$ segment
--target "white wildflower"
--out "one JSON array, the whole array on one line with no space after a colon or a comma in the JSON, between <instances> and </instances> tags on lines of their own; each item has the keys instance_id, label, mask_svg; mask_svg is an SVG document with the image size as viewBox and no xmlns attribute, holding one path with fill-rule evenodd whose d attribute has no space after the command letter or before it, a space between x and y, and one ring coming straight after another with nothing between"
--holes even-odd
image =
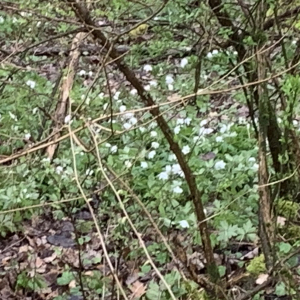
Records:
<instances>
[{"instance_id":1,"label":"white wildflower","mask_svg":"<svg viewBox=\"0 0 300 300\"><path fill-rule=\"evenodd\" d=\"M298 121L297 120L293 120L293 124L295 127L298 126Z\"/></svg>"},{"instance_id":2,"label":"white wildflower","mask_svg":"<svg viewBox=\"0 0 300 300\"><path fill-rule=\"evenodd\" d=\"M216 55L220 52L216 49L215 49L212 51L212 55Z\"/></svg>"},{"instance_id":3,"label":"white wildflower","mask_svg":"<svg viewBox=\"0 0 300 300\"><path fill-rule=\"evenodd\" d=\"M238 52L236 51L233 52L234 55L238 55Z\"/></svg>"},{"instance_id":4,"label":"white wildflower","mask_svg":"<svg viewBox=\"0 0 300 300\"><path fill-rule=\"evenodd\" d=\"M174 81L173 76L169 74L167 75L166 76L165 81L166 79L166 84L168 84L168 85L173 83Z\"/></svg>"},{"instance_id":5,"label":"white wildflower","mask_svg":"<svg viewBox=\"0 0 300 300\"><path fill-rule=\"evenodd\" d=\"M57 166L56 168L56 172L57 174L61 174L63 171L63 167L61 166Z\"/></svg>"},{"instance_id":6,"label":"white wildflower","mask_svg":"<svg viewBox=\"0 0 300 300\"><path fill-rule=\"evenodd\" d=\"M137 118L133 117L128 120L128 121L131 125L135 125L137 122L138 121Z\"/></svg>"},{"instance_id":7,"label":"white wildflower","mask_svg":"<svg viewBox=\"0 0 300 300\"><path fill-rule=\"evenodd\" d=\"M132 165L132 163L131 162L127 160L127 161L124 162L124 164L126 168L130 168Z\"/></svg>"},{"instance_id":8,"label":"white wildflower","mask_svg":"<svg viewBox=\"0 0 300 300\"><path fill-rule=\"evenodd\" d=\"M169 161L176 160L176 155L174 154L170 154L168 158Z\"/></svg>"},{"instance_id":9,"label":"white wildflower","mask_svg":"<svg viewBox=\"0 0 300 300\"><path fill-rule=\"evenodd\" d=\"M256 159L253 157L251 157L247 160L250 162L256 162Z\"/></svg>"},{"instance_id":10,"label":"white wildflower","mask_svg":"<svg viewBox=\"0 0 300 300\"><path fill-rule=\"evenodd\" d=\"M109 143L107 143L106 142L105 147L110 148L111 146L111 144Z\"/></svg>"},{"instance_id":11,"label":"white wildflower","mask_svg":"<svg viewBox=\"0 0 300 300\"><path fill-rule=\"evenodd\" d=\"M188 63L188 59L187 58L183 58L180 63L181 68L185 68L185 67Z\"/></svg>"},{"instance_id":12,"label":"white wildflower","mask_svg":"<svg viewBox=\"0 0 300 300\"><path fill-rule=\"evenodd\" d=\"M174 89L174 88L173 84L168 84L168 89L169 91L173 91Z\"/></svg>"},{"instance_id":13,"label":"white wildflower","mask_svg":"<svg viewBox=\"0 0 300 300\"><path fill-rule=\"evenodd\" d=\"M157 132L155 131L151 131L150 134L151 137L156 137L157 136Z\"/></svg>"},{"instance_id":14,"label":"white wildflower","mask_svg":"<svg viewBox=\"0 0 300 300\"><path fill-rule=\"evenodd\" d=\"M149 85L152 86L156 87L157 85L157 81L155 80L151 80L150 82L149 80Z\"/></svg>"},{"instance_id":15,"label":"white wildflower","mask_svg":"<svg viewBox=\"0 0 300 300\"><path fill-rule=\"evenodd\" d=\"M292 45L296 45L297 44L297 40L293 40L292 43Z\"/></svg>"},{"instance_id":16,"label":"white wildflower","mask_svg":"<svg viewBox=\"0 0 300 300\"><path fill-rule=\"evenodd\" d=\"M191 122L191 118L188 117L184 119L184 123L189 126Z\"/></svg>"},{"instance_id":17,"label":"white wildflower","mask_svg":"<svg viewBox=\"0 0 300 300\"><path fill-rule=\"evenodd\" d=\"M30 133L26 133L24 137L26 139L24 140L29 140L31 138L31 134Z\"/></svg>"},{"instance_id":18,"label":"white wildflower","mask_svg":"<svg viewBox=\"0 0 300 300\"><path fill-rule=\"evenodd\" d=\"M213 56L211 52L208 52L206 56L208 59L211 59Z\"/></svg>"},{"instance_id":19,"label":"white wildflower","mask_svg":"<svg viewBox=\"0 0 300 300\"><path fill-rule=\"evenodd\" d=\"M179 220L179 225L183 228L189 228L189 225L187 221L185 220L181 220L180 222Z\"/></svg>"},{"instance_id":20,"label":"white wildflower","mask_svg":"<svg viewBox=\"0 0 300 300\"><path fill-rule=\"evenodd\" d=\"M31 80L28 80L26 83L26 85L30 87L32 89L34 89L36 84L36 82Z\"/></svg>"},{"instance_id":21,"label":"white wildflower","mask_svg":"<svg viewBox=\"0 0 300 300\"><path fill-rule=\"evenodd\" d=\"M146 129L145 127L139 127L140 132L143 133L147 130Z\"/></svg>"},{"instance_id":22,"label":"white wildflower","mask_svg":"<svg viewBox=\"0 0 300 300\"><path fill-rule=\"evenodd\" d=\"M205 119L201 121L200 124L201 127L205 126L208 122L209 121Z\"/></svg>"},{"instance_id":23,"label":"white wildflower","mask_svg":"<svg viewBox=\"0 0 300 300\"><path fill-rule=\"evenodd\" d=\"M126 110L126 106L125 105L121 105L119 109L120 112L125 112Z\"/></svg>"},{"instance_id":24,"label":"white wildflower","mask_svg":"<svg viewBox=\"0 0 300 300\"><path fill-rule=\"evenodd\" d=\"M170 175L166 172L163 172L159 173L157 177L161 180L168 180L169 176Z\"/></svg>"},{"instance_id":25,"label":"white wildflower","mask_svg":"<svg viewBox=\"0 0 300 300\"><path fill-rule=\"evenodd\" d=\"M156 151L154 150L150 151L148 154L148 158L150 159L154 158L155 154L156 156Z\"/></svg>"},{"instance_id":26,"label":"white wildflower","mask_svg":"<svg viewBox=\"0 0 300 300\"><path fill-rule=\"evenodd\" d=\"M179 134L181 127L179 126L177 126L174 128L174 132L175 134Z\"/></svg>"},{"instance_id":27,"label":"white wildflower","mask_svg":"<svg viewBox=\"0 0 300 300\"><path fill-rule=\"evenodd\" d=\"M183 177L184 174L179 164L175 164L173 165L172 166L172 173L180 176Z\"/></svg>"},{"instance_id":28,"label":"white wildflower","mask_svg":"<svg viewBox=\"0 0 300 300\"><path fill-rule=\"evenodd\" d=\"M80 70L78 74L80 75L78 76L82 76L86 75L86 71L84 70Z\"/></svg>"},{"instance_id":29,"label":"white wildflower","mask_svg":"<svg viewBox=\"0 0 300 300\"><path fill-rule=\"evenodd\" d=\"M155 149L159 148L159 143L155 142L152 142L151 145L151 147Z\"/></svg>"},{"instance_id":30,"label":"white wildflower","mask_svg":"<svg viewBox=\"0 0 300 300\"><path fill-rule=\"evenodd\" d=\"M226 164L222 159L221 161L217 161L215 164L214 168L217 170L221 170L225 168Z\"/></svg>"},{"instance_id":31,"label":"white wildflower","mask_svg":"<svg viewBox=\"0 0 300 300\"><path fill-rule=\"evenodd\" d=\"M113 98L114 100L118 100L121 92L119 91L118 91L114 94Z\"/></svg>"},{"instance_id":32,"label":"white wildflower","mask_svg":"<svg viewBox=\"0 0 300 300\"><path fill-rule=\"evenodd\" d=\"M220 132L223 133L225 133L231 130L230 129L232 125L233 124L226 124L228 125L224 124L221 124Z\"/></svg>"},{"instance_id":33,"label":"white wildflower","mask_svg":"<svg viewBox=\"0 0 300 300\"><path fill-rule=\"evenodd\" d=\"M177 186L173 188L173 192L177 194L181 194L183 191L183 189L181 187Z\"/></svg>"},{"instance_id":34,"label":"white wildflower","mask_svg":"<svg viewBox=\"0 0 300 300\"><path fill-rule=\"evenodd\" d=\"M111 153L116 153L118 149L118 146L117 145L113 145L110 149Z\"/></svg>"},{"instance_id":35,"label":"white wildflower","mask_svg":"<svg viewBox=\"0 0 300 300\"><path fill-rule=\"evenodd\" d=\"M122 118L127 120L133 118L134 117L134 113L130 112L126 112L128 113L122 115Z\"/></svg>"},{"instance_id":36,"label":"white wildflower","mask_svg":"<svg viewBox=\"0 0 300 300\"><path fill-rule=\"evenodd\" d=\"M254 163L251 169L255 171L258 171L259 167L260 166L256 163Z\"/></svg>"},{"instance_id":37,"label":"white wildflower","mask_svg":"<svg viewBox=\"0 0 300 300\"><path fill-rule=\"evenodd\" d=\"M126 130L128 130L133 126L131 124L126 122L126 123L123 124L123 128Z\"/></svg>"},{"instance_id":38,"label":"white wildflower","mask_svg":"<svg viewBox=\"0 0 300 300\"><path fill-rule=\"evenodd\" d=\"M146 85L145 87L144 85L144 89L147 91L150 91L151 87L150 85Z\"/></svg>"},{"instance_id":39,"label":"white wildflower","mask_svg":"<svg viewBox=\"0 0 300 300\"><path fill-rule=\"evenodd\" d=\"M172 170L172 167L169 165L168 164L165 168L165 171L169 174L171 174Z\"/></svg>"},{"instance_id":40,"label":"white wildflower","mask_svg":"<svg viewBox=\"0 0 300 300\"><path fill-rule=\"evenodd\" d=\"M183 125L184 123L184 119L180 118L178 118L176 122L178 126L179 125Z\"/></svg>"},{"instance_id":41,"label":"white wildflower","mask_svg":"<svg viewBox=\"0 0 300 300\"><path fill-rule=\"evenodd\" d=\"M144 161L145 162L141 162L141 167L144 169L148 168L148 163Z\"/></svg>"},{"instance_id":42,"label":"white wildflower","mask_svg":"<svg viewBox=\"0 0 300 300\"><path fill-rule=\"evenodd\" d=\"M148 64L146 65L144 65L143 70L146 72L148 72L152 71L152 66Z\"/></svg>"},{"instance_id":43,"label":"white wildflower","mask_svg":"<svg viewBox=\"0 0 300 300\"><path fill-rule=\"evenodd\" d=\"M137 94L137 90L136 89L132 89L130 92L131 95L136 95Z\"/></svg>"},{"instance_id":44,"label":"white wildflower","mask_svg":"<svg viewBox=\"0 0 300 300\"><path fill-rule=\"evenodd\" d=\"M185 154L191 153L190 152L190 147L187 145L185 145L182 149L182 153Z\"/></svg>"},{"instance_id":45,"label":"white wildflower","mask_svg":"<svg viewBox=\"0 0 300 300\"><path fill-rule=\"evenodd\" d=\"M199 131L199 136L206 135L207 135L213 132L213 130L214 129L210 128L201 127Z\"/></svg>"},{"instance_id":46,"label":"white wildflower","mask_svg":"<svg viewBox=\"0 0 300 300\"><path fill-rule=\"evenodd\" d=\"M88 76L91 77L93 76L93 72L91 71L89 71Z\"/></svg>"},{"instance_id":47,"label":"white wildflower","mask_svg":"<svg viewBox=\"0 0 300 300\"><path fill-rule=\"evenodd\" d=\"M223 137L221 136L217 136L216 138L216 142L222 142L223 141Z\"/></svg>"}]
</instances>

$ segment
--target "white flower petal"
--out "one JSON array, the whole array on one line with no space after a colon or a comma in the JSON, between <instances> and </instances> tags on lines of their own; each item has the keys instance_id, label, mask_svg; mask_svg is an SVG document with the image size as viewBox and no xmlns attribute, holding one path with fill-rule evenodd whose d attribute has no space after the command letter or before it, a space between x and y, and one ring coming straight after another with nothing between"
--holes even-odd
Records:
<instances>
[{"instance_id":1,"label":"white flower petal","mask_svg":"<svg viewBox=\"0 0 300 300\"><path fill-rule=\"evenodd\" d=\"M188 63L188 59L187 58L183 58L180 63L181 68L184 68Z\"/></svg>"},{"instance_id":2,"label":"white flower petal","mask_svg":"<svg viewBox=\"0 0 300 300\"><path fill-rule=\"evenodd\" d=\"M178 126L179 125L183 125L184 123L184 119L180 118L178 118L176 122Z\"/></svg>"},{"instance_id":3,"label":"white flower petal","mask_svg":"<svg viewBox=\"0 0 300 300\"><path fill-rule=\"evenodd\" d=\"M63 167L61 166L57 166L55 171L56 171L57 174L61 174L63 171Z\"/></svg>"},{"instance_id":4,"label":"white flower petal","mask_svg":"<svg viewBox=\"0 0 300 300\"><path fill-rule=\"evenodd\" d=\"M118 91L114 94L113 98L114 100L118 100L121 92L119 91Z\"/></svg>"},{"instance_id":5,"label":"white flower petal","mask_svg":"<svg viewBox=\"0 0 300 300\"><path fill-rule=\"evenodd\" d=\"M189 126L191 122L191 118L188 117L184 119L184 123Z\"/></svg>"},{"instance_id":6,"label":"white flower petal","mask_svg":"<svg viewBox=\"0 0 300 300\"><path fill-rule=\"evenodd\" d=\"M29 80L26 82L26 85L30 87L32 89L34 89L36 84L35 81Z\"/></svg>"},{"instance_id":7,"label":"white flower petal","mask_svg":"<svg viewBox=\"0 0 300 300\"><path fill-rule=\"evenodd\" d=\"M137 122L137 118L133 117L129 119L128 122L133 125L135 125Z\"/></svg>"},{"instance_id":8,"label":"white flower petal","mask_svg":"<svg viewBox=\"0 0 300 300\"><path fill-rule=\"evenodd\" d=\"M190 152L190 147L187 145L185 145L182 149L182 153L185 154L191 153Z\"/></svg>"},{"instance_id":9,"label":"white flower petal","mask_svg":"<svg viewBox=\"0 0 300 300\"><path fill-rule=\"evenodd\" d=\"M161 180L168 180L169 176L167 172L161 172L160 175L159 173L157 177Z\"/></svg>"},{"instance_id":10,"label":"white flower petal","mask_svg":"<svg viewBox=\"0 0 300 300\"><path fill-rule=\"evenodd\" d=\"M175 134L179 134L181 127L179 126L177 126L174 128L174 132Z\"/></svg>"},{"instance_id":11,"label":"white flower petal","mask_svg":"<svg viewBox=\"0 0 300 300\"><path fill-rule=\"evenodd\" d=\"M173 83L174 81L173 76L171 74L167 74L169 75L166 75L165 81L166 79L166 84L168 84L168 85Z\"/></svg>"},{"instance_id":12,"label":"white flower petal","mask_svg":"<svg viewBox=\"0 0 300 300\"><path fill-rule=\"evenodd\" d=\"M148 168L148 163L146 162L141 162L141 167L144 169Z\"/></svg>"},{"instance_id":13,"label":"white flower petal","mask_svg":"<svg viewBox=\"0 0 300 300\"><path fill-rule=\"evenodd\" d=\"M174 89L174 88L173 84L168 84L168 89L169 91L173 91Z\"/></svg>"},{"instance_id":14,"label":"white flower petal","mask_svg":"<svg viewBox=\"0 0 300 300\"><path fill-rule=\"evenodd\" d=\"M146 65L144 65L143 70L146 72L148 72L152 71L152 66L148 64Z\"/></svg>"},{"instance_id":15,"label":"white flower petal","mask_svg":"<svg viewBox=\"0 0 300 300\"><path fill-rule=\"evenodd\" d=\"M155 149L159 148L159 143L155 142L152 142L151 145L151 147Z\"/></svg>"},{"instance_id":16,"label":"white flower petal","mask_svg":"<svg viewBox=\"0 0 300 300\"><path fill-rule=\"evenodd\" d=\"M187 221L185 220L181 220L180 222L179 220L179 225L183 228L189 228L189 225Z\"/></svg>"},{"instance_id":17,"label":"white flower petal","mask_svg":"<svg viewBox=\"0 0 300 300\"><path fill-rule=\"evenodd\" d=\"M136 95L137 94L137 90L136 89L132 89L130 92L131 95Z\"/></svg>"},{"instance_id":18,"label":"white flower petal","mask_svg":"<svg viewBox=\"0 0 300 300\"><path fill-rule=\"evenodd\" d=\"M154 158L155 154L156 156L156 151L154 150L150 151L148 154L148 158L150 159Z\"/></svg>"},{"instance_id":19,"label":"white flower petal","mask_svg":"<svg viewBox=\"0 0 300 300\"><path fill-rule=\"evenodd\" d=\"M173 192L177 194L181 194L183 191L183 189L181 187L177 186L174 188L173 187Z\"/></svg>"},{"instance_id":20,"label":"white flower petal","mask_svg":"<svg viewBox=\"0 0 300 300\"><path fill-rule=\"evenodd\" d=\"M221 170L225 168L226 167L226 163L222 160L221 161L217 161L215 164L214 168L217 170Z\"/></svg>"},{"instance_id":21,"label":"white flower petal","mask_svg":"<svg viewBox=\"0 0 300 300\"><path fill-rule=\"evenodd\" d=\"M112 154L113 153L116 153L118 149L118 146L117 145L113 145L110 150Z\"/></svg>"},{"instance_id":22,"label":"white flower petal","mask_svg":"<svg viewBox=\"0 0 300 300\"><path fill-rule=\"evenodd\" d=\"M157 136L157 132L155 131L151 131L150 133L151 137L156 137Z\"/></svg>"},{"instance_id":23,"label":"white flower petal","mask_svg":"<svg viewBox=\"0 0 300 300\"><path fill-rule=\"evenodd\" d=\"M123 128L126 130L128 130L133 126L131 124L126 122L126 123L123 124Z\"/></svg>"},{"instance_id":24,"label":"white flower petal","mask_svg":"<svg viewBox=\"0 0 300 300\"><path fill-rule=\"evenodd\" d=\"M126 111L126 106L125 105L121 105L119 109L120 112L122 112Z\"/></svg>"}]
</instances>

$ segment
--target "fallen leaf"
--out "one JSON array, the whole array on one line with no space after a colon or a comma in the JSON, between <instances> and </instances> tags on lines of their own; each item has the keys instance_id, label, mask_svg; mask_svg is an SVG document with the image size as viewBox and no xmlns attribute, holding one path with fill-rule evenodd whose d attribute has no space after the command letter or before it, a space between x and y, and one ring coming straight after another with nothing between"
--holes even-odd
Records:
<instances>
[{"instance_id":1,"label":"fallen leaf","mask_svg":"<svg viewBox=\"0 0 300 300\"><path fill-rule=\"evenodd\" d=\"M139 298L143 295L145 294L146 290L146 286L142 283L139 281L134 282L131 286L129 286L130 291L131 289L132 294L130 298L131 299Z\"/></svg>"},{"instance_id":2,"label":"fallen leaf","mask_svg":"<svg viewBox=\"0 0 300 300\"><path fill-rule=\"evenodd\" d=\"M277 225L284 226L286 221L286 218L279 216L277 218Z\"/></svg>"},{"instance_id":3,"label":"fallen leaf","mask_svg":"<svg viewBox=\"0 0 300 300\"><path fill-rule=\"evenodd\" d=\"M256 284L260 285L267 281L269 277L269 275L267 274L260 274L256 280Z\"/></svg>"}]
</instances>

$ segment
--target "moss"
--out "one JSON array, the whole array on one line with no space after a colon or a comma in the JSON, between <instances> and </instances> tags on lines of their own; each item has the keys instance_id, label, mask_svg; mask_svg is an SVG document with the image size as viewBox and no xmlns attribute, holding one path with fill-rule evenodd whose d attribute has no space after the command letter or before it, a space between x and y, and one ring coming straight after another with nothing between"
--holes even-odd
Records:
<instances>
[{"instance_id":1,"label":"moss","mask_svg":"<svg viewBox=\"0 0 300 300\"><path fill-rule=\"evenodd\" d=\"M262 273L266 272L266 268L264 255L262 254L259 256L254 258L249 264L246 268L246 269L251 275L256 276Z\"/></svg>"},{"instance_id":2,"label":"moss","mask_svg":"<svg viewBox=\"0 0 300 300\"><path fill-rule=\"evenodd\" d=\"M298 217L300 208L300 206L298 203L291 201L283 200L279 200L277 204L276 205L276 210L278 214L279 215L284 217L290 220L294 220Z\"/></svg>"},{"instance_id":3,"label":"moss","mask_svg":"<svg viewBox=\"0 0 300 300\"><path fill-rule=\"evenodd\" d=\"M300 227L298 225L290 224L289 226L285 226L285 227L279 229L279 233L284 236L285 239L294 240L299 240L300 232Z\"/></svg>"}]
</instances>

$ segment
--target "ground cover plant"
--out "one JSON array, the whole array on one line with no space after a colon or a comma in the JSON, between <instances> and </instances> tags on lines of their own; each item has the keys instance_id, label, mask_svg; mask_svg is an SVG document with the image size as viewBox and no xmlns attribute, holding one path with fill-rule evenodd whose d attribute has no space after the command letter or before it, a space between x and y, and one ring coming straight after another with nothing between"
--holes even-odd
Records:
<instances>
[{"instance_id":1,"label":"ground cover plant","mask_svg":"<svg viewBox=\"0 0 300 300\"><path fill-rule=\"evenodd\" d=\"M166 1L87 1L59 0L51 1L3 1L0 5L0 91L1 97L0 126L0 299L218 299L297 299L299 292L299 168L300 160L299 133L300 126L298 97L299 81L299 6L296 0L283 5L280 1Z\"/></svg>"}]
</instances>

